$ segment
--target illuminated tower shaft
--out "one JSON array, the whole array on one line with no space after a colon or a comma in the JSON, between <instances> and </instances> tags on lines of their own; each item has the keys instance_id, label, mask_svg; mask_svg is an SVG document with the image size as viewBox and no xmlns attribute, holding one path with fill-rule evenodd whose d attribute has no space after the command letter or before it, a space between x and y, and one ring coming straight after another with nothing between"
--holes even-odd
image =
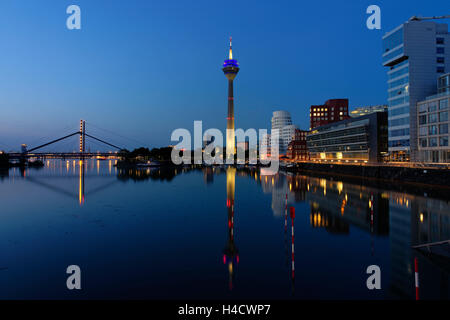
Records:
<instances>
[{"instance_id":1,"label":"illuminated tower shaft","mask_svg":"<svg viewBox=\"0 0 450 320\"><path fill-rule=\"evenodd\" d=\"M85 122L84 120L80 120L80 134L79 147L79 151L80 153L84 153L85 151Z\"/></svg>"},{"instance_id":2,"label":"illuminated tower shaft","mask_svg":"<svg viewBox=\"0 0 450 320\"><path fill-rule=\"evenodd\" d=\"M237 61L233 59L232 52L232 39L230 37L229 59L224 61L223 67L222 69L224 73L228 80L228 104L227 123L226 146L227 150L227 154L235 155L235 134L234 111L234 103L233 86L233 82L236 76L239 71L239 65Z\"/></svg>"},{"instance_id":3,"label":"illuminated tower shaft","mask_svg":"<svg viewBox=\"0 0 450 320\"><path fill-rule=\"evenodd\" d=\"M234 154L235 152L235 133L234 112L234 108L233 85L233 80L228 79L228 102L227 125L226 144L227 150L228 152Z\"/></svg>"}]
</instances>

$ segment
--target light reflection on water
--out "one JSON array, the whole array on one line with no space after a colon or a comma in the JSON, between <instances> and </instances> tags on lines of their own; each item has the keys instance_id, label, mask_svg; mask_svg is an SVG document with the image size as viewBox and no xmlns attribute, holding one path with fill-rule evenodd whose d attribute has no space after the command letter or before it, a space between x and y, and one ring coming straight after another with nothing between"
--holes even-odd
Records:
<instances>
[{"instance_id":1,"label":"light reflection on water","mask_svg":"<svg viewBox=\"0 0 450 320\"><path fill-rule=\"evenodd\" d=\"M48 160L43 169L12 169L0 172L0 191L2 207L0 217L0 298L235 298L352 299L414 298L414 257L419 259L421 298L449 298L449 260L441 256L430 256L411 249L412 245L450 239L450 208L447 200L330 179L288 174L266 175L257 168L176 168L116 169L113 160L58 161ZM65 286L65 267L75 263L82 268L82 292L68 291ZM382 291L369 291L366 287L366 268L373 264L380 265L382 273ZM295 208L295 216L290 214L289 207Z\"/></svg>"}]
</instances>

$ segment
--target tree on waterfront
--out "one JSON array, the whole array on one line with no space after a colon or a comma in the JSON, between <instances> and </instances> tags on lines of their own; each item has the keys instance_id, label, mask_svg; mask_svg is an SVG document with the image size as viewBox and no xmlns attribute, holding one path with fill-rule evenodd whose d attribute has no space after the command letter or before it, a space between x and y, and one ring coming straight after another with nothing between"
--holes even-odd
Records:
<instances>
[{"instance_id":1,"label":"tree on waterfront","mask_svg":"<svg viewBox=\"0 0 450 320\"><path fill-rule=\"evenodd\" d=\"M9 155L1 151L0 152L0 167L9 167Z\"/></svg>"}]
</instances>

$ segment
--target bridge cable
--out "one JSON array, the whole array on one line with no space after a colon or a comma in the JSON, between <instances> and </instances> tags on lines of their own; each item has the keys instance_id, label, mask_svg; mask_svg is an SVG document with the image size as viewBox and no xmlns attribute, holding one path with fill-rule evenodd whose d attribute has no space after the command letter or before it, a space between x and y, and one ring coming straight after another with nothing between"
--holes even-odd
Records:
<instances>
[{"instance_id":1,"label":"bridge cable","mask_svg":"<svg viewBox=\"0 0 450 320\"><path fill-rule=\"evenodd\" d=\"M73 125L66 125L64 128L53 131L48 135L35 139L28 144L29 145L36 145L40 141L46 139L51 139L53 135L54 136L55 136L57 132L65 132L74 130ZM72 129L72 130L69 131L69 129Z\"/></svg>"},{"instance_id":2,"label":"bridge cable","mask_svg":"<svg viewBox=\"0 0 450 320\"><path fill-rule=\"evenodd\" d=\"M133 138L130 138L114 132L100 127L91 123L86 122L88 125L106 132L117 136L127 140L132 141L135 143L141 144L143 146L147 145L147 144L141 141L137 140Z\"/></svg>"},{"instance_id":3,"label":"bridge cable","mask_svg":"<svg viewBox=\"0 0 450 320\"><path fill-rule=\"evenodd\" d=\"M35 150L42 148L46 146L57 142L65 139L75 135L80 134L80 132L78 131L73 133L58 139L56 139L54 140L39 146L33 148L26 151L29 153Z\"/></svg>"},{"instance_id":4,"label":"bridge cable","mask_svg":"<svg viewBox=\"0 0 450 320\"><path fill-rule=\"evenodd\" d=\"M89 137L103 143L113 147L119 150L123 149L123 148L116 146L107 142L92 136L86 133L85 132L85 136Z\"/></svg>"}]
</instances>

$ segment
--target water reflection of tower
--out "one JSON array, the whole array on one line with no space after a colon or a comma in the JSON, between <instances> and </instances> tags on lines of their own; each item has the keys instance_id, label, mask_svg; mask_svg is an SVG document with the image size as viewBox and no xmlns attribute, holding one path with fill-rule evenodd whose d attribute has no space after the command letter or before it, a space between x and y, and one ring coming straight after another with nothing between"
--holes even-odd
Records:
<instances>
[{"instance_id":1,"label":"water reflection of tower","mask_svg":"<svg viewBox=\"0 0 450 320\"><path fill-rule=\"evenodd\" d=\"M214 174L213 169L212 167L207 167L203 169L203 175L204 181L206 184L210 184L213 183L214 179L213 174Z\"/></svg>"},{"instance_id":2,"label":"water reflection of tower","mask_svg":"<svg viewBox=\"0 0 450 320\"><path fill-rule=\"evenodd\" d=\"M291 229L291 271L292 289L292 293L294 296L295 292L295 243L294 226L295 212L295 208L290 206Z\"/></svg>"},{"instance_id":3,"label":"water reflection of tower","mask_svg":"<svg viewBox=\"0 0 450 320\"><path fill-rule=\"evenodd\" d=\"M84 162L83 160L79 160L79 204L82 205L84 204L85 196L85 191L84 174L85 176L84 169L85 167Z\"/></svg>"},{"instance_id":4,"label":"water reflection of tower","mask_svg":"<svg viewBox=\"0 0 450 320\"><path fill-rule=\"evenodd\" d=\"M229 278L229 285L230 291L233 287L234 269L235 265L239 263L239 252L235 244L234 239L234 207L235 185L235 181L236 169L231 167L227 169L226 177L227 181L227 203L226 201L228 216L228 241L226 246L223 252L223 263L228 266Z\"/></svg>"}]
</instances>

